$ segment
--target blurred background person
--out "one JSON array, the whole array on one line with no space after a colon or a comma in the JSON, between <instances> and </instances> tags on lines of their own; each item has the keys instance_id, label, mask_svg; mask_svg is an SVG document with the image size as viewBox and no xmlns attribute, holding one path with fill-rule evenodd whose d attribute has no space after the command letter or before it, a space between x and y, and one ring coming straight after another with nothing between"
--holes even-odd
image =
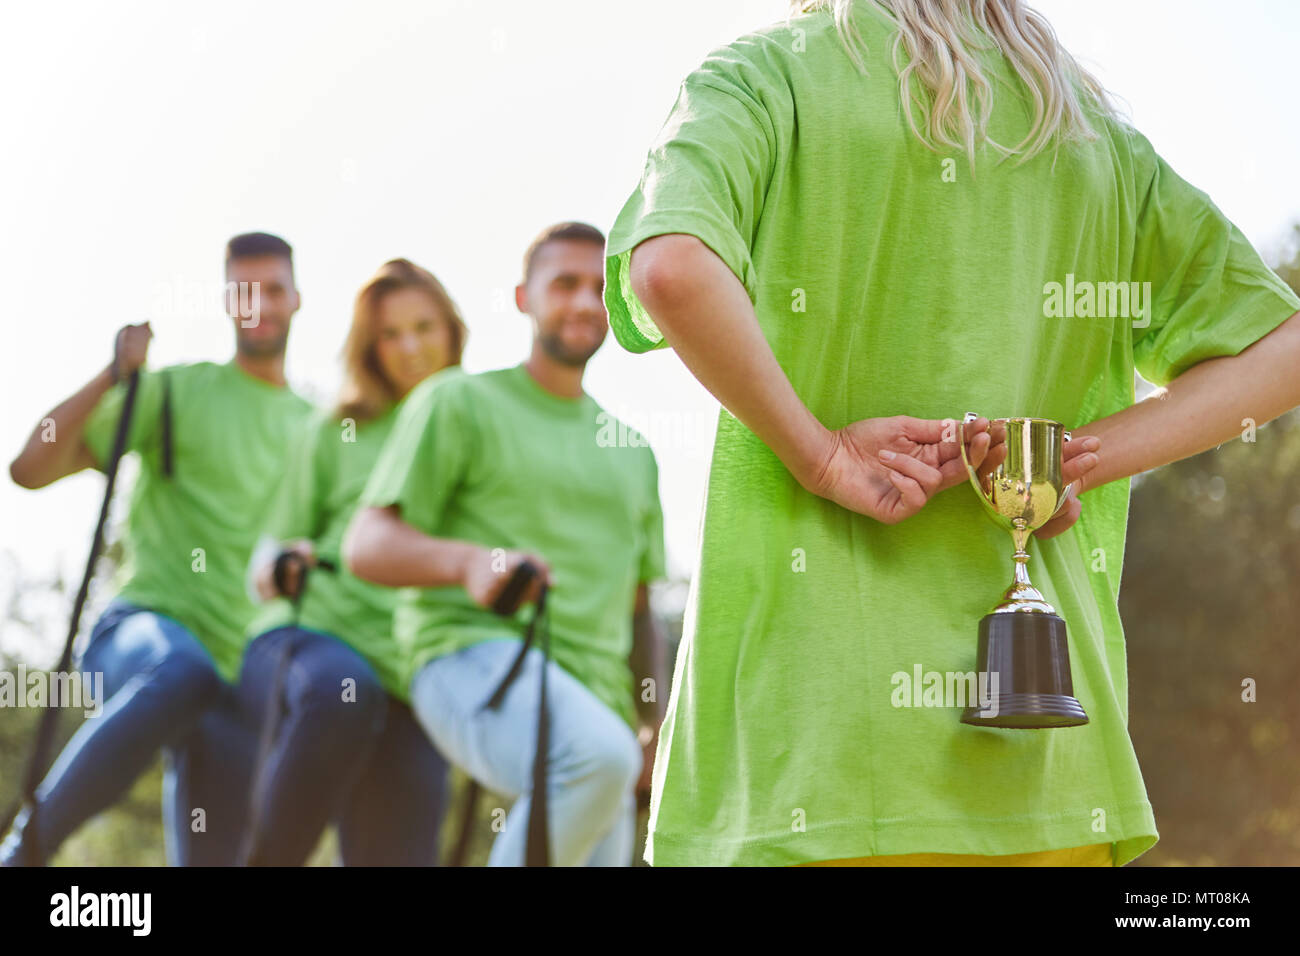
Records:
<instances>
[{"instance_id":1,"label":"blurred background person","mask_svg":"<svg viewBox=\"0 0 1300 956\"><path fill-rule=\"evenodd\" d=\"M292 249L282 238L259 232L232 237L226 248L227 311L234 324L236 354L228 363L198 362L151 371L143 369L151 333L148 322L119 330L113 363L47 416L57 424L56 441L44 441L40 424L9 469L16 484L37 489L88 467L102 468L111 449L131 371L141 372L126 449L141 460L125 530L126 559L117 593L94 626L79 667L104 674L104 713L83 722L38 787L35 813L23 812L0 850L0 863L44 863L80 824L117 801L162 749L167 758L163 808L168 861L175 865L233 863L251 761L235 710L233 686L254 605L245 590L245 573L267 505L283 475L287 448L310 413L310 405L285 385L284 362L290 324L302 301L294 280Z\"/></svg>"},{"instance_id":2,"label":"blurred background person","mask_svg":"<svg viewBox=\"0 0 1300 956\"><path fill-rule=\"evenodd\" d=\"M520 657L525 610L512 619L489 610L520 563L531 559L541 573L524 597L534 601L547 580L549 747L545 756L551 865L629 866L636 832L636 788L651 764L662 711L664 640L649 606L648 584L666 573L656 458L644 440L607 413L583 388L583 373L609 331L602 299L604 236L591 225L570 222L546 228L529 246L515 297L517 308L532 319L534 338L526 362L476 375L431 378L410 396L378 461L345 544L345 559L354 572L368 580L406 589L397 612L398 633L409 653L412 705L430 738L448 758L495 793L517 797L492 847L488 865L524 865L532 800L543 653L539 646L528 647L516 676L496 709L483 707Z\"/></svg>"},{"instance_id":3,"label":"blurred background person","mask_svg":"<svg viewBox=\"0 0 1300 956\"><path fill-rule=\"evenodd\" d=\"M415 720L409 708L405 662L392 631L397 591L359 579L338 562L341 540L403 400L414 387L435 373L458 374L468 331L456 305L435 275L403 258L386 262L358 293L343 355L344 381L337 405L308 424L272 512L268 533L299 561L284 563L279 584L274 573L275 548L256 563L257 591L268 603L254 621L238 687L246 718L255 724L267 719L271 737L254 786L247 863L270 865L304 864L328 822L335 821L344 865L435 865L447 792L447 765ZM323 557L328 565L305 574Z\"/></svg>"}]
</instances>

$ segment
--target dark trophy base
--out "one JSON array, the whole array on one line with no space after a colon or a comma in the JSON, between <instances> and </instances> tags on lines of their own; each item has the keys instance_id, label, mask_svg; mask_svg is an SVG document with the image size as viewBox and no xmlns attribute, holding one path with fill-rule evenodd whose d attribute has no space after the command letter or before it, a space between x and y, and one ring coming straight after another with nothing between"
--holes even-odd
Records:
<instances>
[{"instance_id":1,"label":"dark trophy base","mask_svg":"<svg viewBox=\"0 0 1300 956\"><path fill-rule=\"evenodd\" d=\"M996 703L996 716L985 716L979 705L964 709L961 722L975 726L1021 729L1040 729L1086 725L1089 720L1080 703L1073 695L1065 621L1056 614L1027 612L989 613L980 621L977 672L998 675L998 693L991 700Z\"/></svg>"}]
</instances>

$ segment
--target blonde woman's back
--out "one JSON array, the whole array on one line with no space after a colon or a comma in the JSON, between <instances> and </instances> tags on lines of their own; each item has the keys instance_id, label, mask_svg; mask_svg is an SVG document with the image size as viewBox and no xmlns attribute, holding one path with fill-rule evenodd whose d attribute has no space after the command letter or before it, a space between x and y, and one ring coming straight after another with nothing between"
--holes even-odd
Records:
<instances>
[{"instance_id":1,"label":"blonde woman's back","mask_svg":"<svg viewBox=\"0 0 1300 956\"><path fill-rule=\"evenodd\" d=\"M703 240L746 285L766 339L801 400L830 430L875 417L1037 416L1077 426L1132 403L1135 365L1157 384L1212 354L1235 354L1297 311L1296 300L1208 199L1176 176L1141 136L1098 114L1093 141L1064 142L1020 163L987 146L976 149L973 174L962 149L929 149L906 121L892 59L894 24L869 3L851 11L866 48L865 75L852 63L829 12L821 11L747 35L710 55L688 79L607 244L610 321L621 344L637 352L664 345L661 334L630 288L630 250L652 236L686 232ZM1033 581L1069 623L1075 691L1092 721L1084 730L1003 735L966 728L951 707L914 707L897 694L897 674L971 672L976 657L975 625L1007 583L1007 537L983 517L973 493L950 489L900 525L882 524L806 492L767 447L725 410L720 417L704 515L700 560L664 736L672 742L658 788L648 856L656 863L769 863L922 852L1004 854L1112 842L1121 865L1155 844L1156 827L1127 731L1127 678L1117 601L1127 515L1127 480L1098 488L1072 531L1035 547ZM993 90L988 132L993 141L1015 145L1035 122L1030 92L1011 64L993 49L983 55ZM1097 807L1105 810L1105 831L1094 830Z\"/></svg>"}]
</instances>

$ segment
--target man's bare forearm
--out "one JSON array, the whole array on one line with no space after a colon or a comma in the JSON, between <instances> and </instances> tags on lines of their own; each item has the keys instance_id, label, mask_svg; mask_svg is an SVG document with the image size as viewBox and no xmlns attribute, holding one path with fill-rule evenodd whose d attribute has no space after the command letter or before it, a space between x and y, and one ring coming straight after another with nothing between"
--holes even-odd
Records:
<instances>
[{"instance_id":1,"label":"man's bare forearm","mask_svg":"<svg viewBox=\"0 0 1300 956\"><path fill-rule=\"evenodd\" d=\"M95 463L93 457L83 443L84 426L94 408L113 384L111 366L102 370L72 396L47 413L34 429L22 450L10 465L10 474L15 484L32 489L40 488ZM45 440L47 419L53 421L55 430L53 442Z\"/></svg>"},{"instance_id":2,"label":"man's bare forearm","mask_svg":"<svg viewBox=\"0 0 1300 956\"><path fill-rule=\"evenodd\" d=\"M359 511L350 524L343 543L343 558L350 571L359 578L386 586L434 588L464 584L466 568L472 560L483 560L481 547L468 542L433 537L409 525L391 508L367 508Z\"/></svg>"},{"instance_id":3,"label":"man's bare forearm","mask_svg":"<svg viewBox=\"0 0 1300 956\"><path fill-rule=\"evenodd\" d=\"M631 255L630 278L633 290L686 366L720 403L768 446L806 488L815 480L831 451L831 433L801 401L766 341L745 288L723 261L695 236L671 234L649 239L636 247Z\"/></svg>"},{"instance_id":4,"label":"man's bare forearm","mask_svg":"<svg viewBox=\"0 0 1300 956\"><path fill-rule=\"evenodd\" d=\"M1241 435L1247 418L1259 426L1300 404L1300 312L1236 356L1215 358L1198 364L1141 402L1072 431L1074 436L1093 435L1102 438L1098 466L1083 479L1083 491L1200 453Z\"/></svg>"}]
</instances>

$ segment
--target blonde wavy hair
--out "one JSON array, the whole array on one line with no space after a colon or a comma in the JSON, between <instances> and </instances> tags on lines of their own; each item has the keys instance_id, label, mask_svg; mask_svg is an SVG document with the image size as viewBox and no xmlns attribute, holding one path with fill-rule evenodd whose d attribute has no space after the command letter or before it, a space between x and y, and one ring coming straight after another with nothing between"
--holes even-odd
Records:
<instances>
[{"instance_id":1,"label":"blonde wavy hair","mask_svg":"<svg viewBox=\"0 0 1300 956\"><path fill-rule=\"evenodd\" d=\"M425 292L436 304L441 320L448 324L449 344L448 366L460 364L468 335L467 327L455 303L442 284L431 272L403 258L385 262L358 293L355 300L352 323L342 351L344 374L338 402L335 409L336 417L364 422L378 417L398 400L398 394L384 374L376 352L379 325L378 306L383 297L397 290L415 288Z\"/></svg>"},{"instance_id":2,"label":"blonde wavy hair","mask_svg":"<svg viewBox=\"0 0 1300 956\"><path fill-rule=\"evenodd\" d=\"M1110 118L1118 115L1105 89L1061 46L1047 19L1018 0L859 0L872 4L897 26L892 55L899 78L900 96L907 122L920 141L936 153L942 146L966 152L973 169L976 145L987 143L1005 157L1018 156L1020 163L1061 142L1093 141L1099 137L1085 113L1088 107ZM1002 52L1024 82L1033 100L1034 116L1029 132L1020 143L1009 147L988 138L987 127L993 104L993 87L975 52L992 48ZM791 0L789 16L823 10L830 12L844 46L860 73L867 73L862 55L867 48L852 18L854 0Z\"/></svg>"}]
</instances>

